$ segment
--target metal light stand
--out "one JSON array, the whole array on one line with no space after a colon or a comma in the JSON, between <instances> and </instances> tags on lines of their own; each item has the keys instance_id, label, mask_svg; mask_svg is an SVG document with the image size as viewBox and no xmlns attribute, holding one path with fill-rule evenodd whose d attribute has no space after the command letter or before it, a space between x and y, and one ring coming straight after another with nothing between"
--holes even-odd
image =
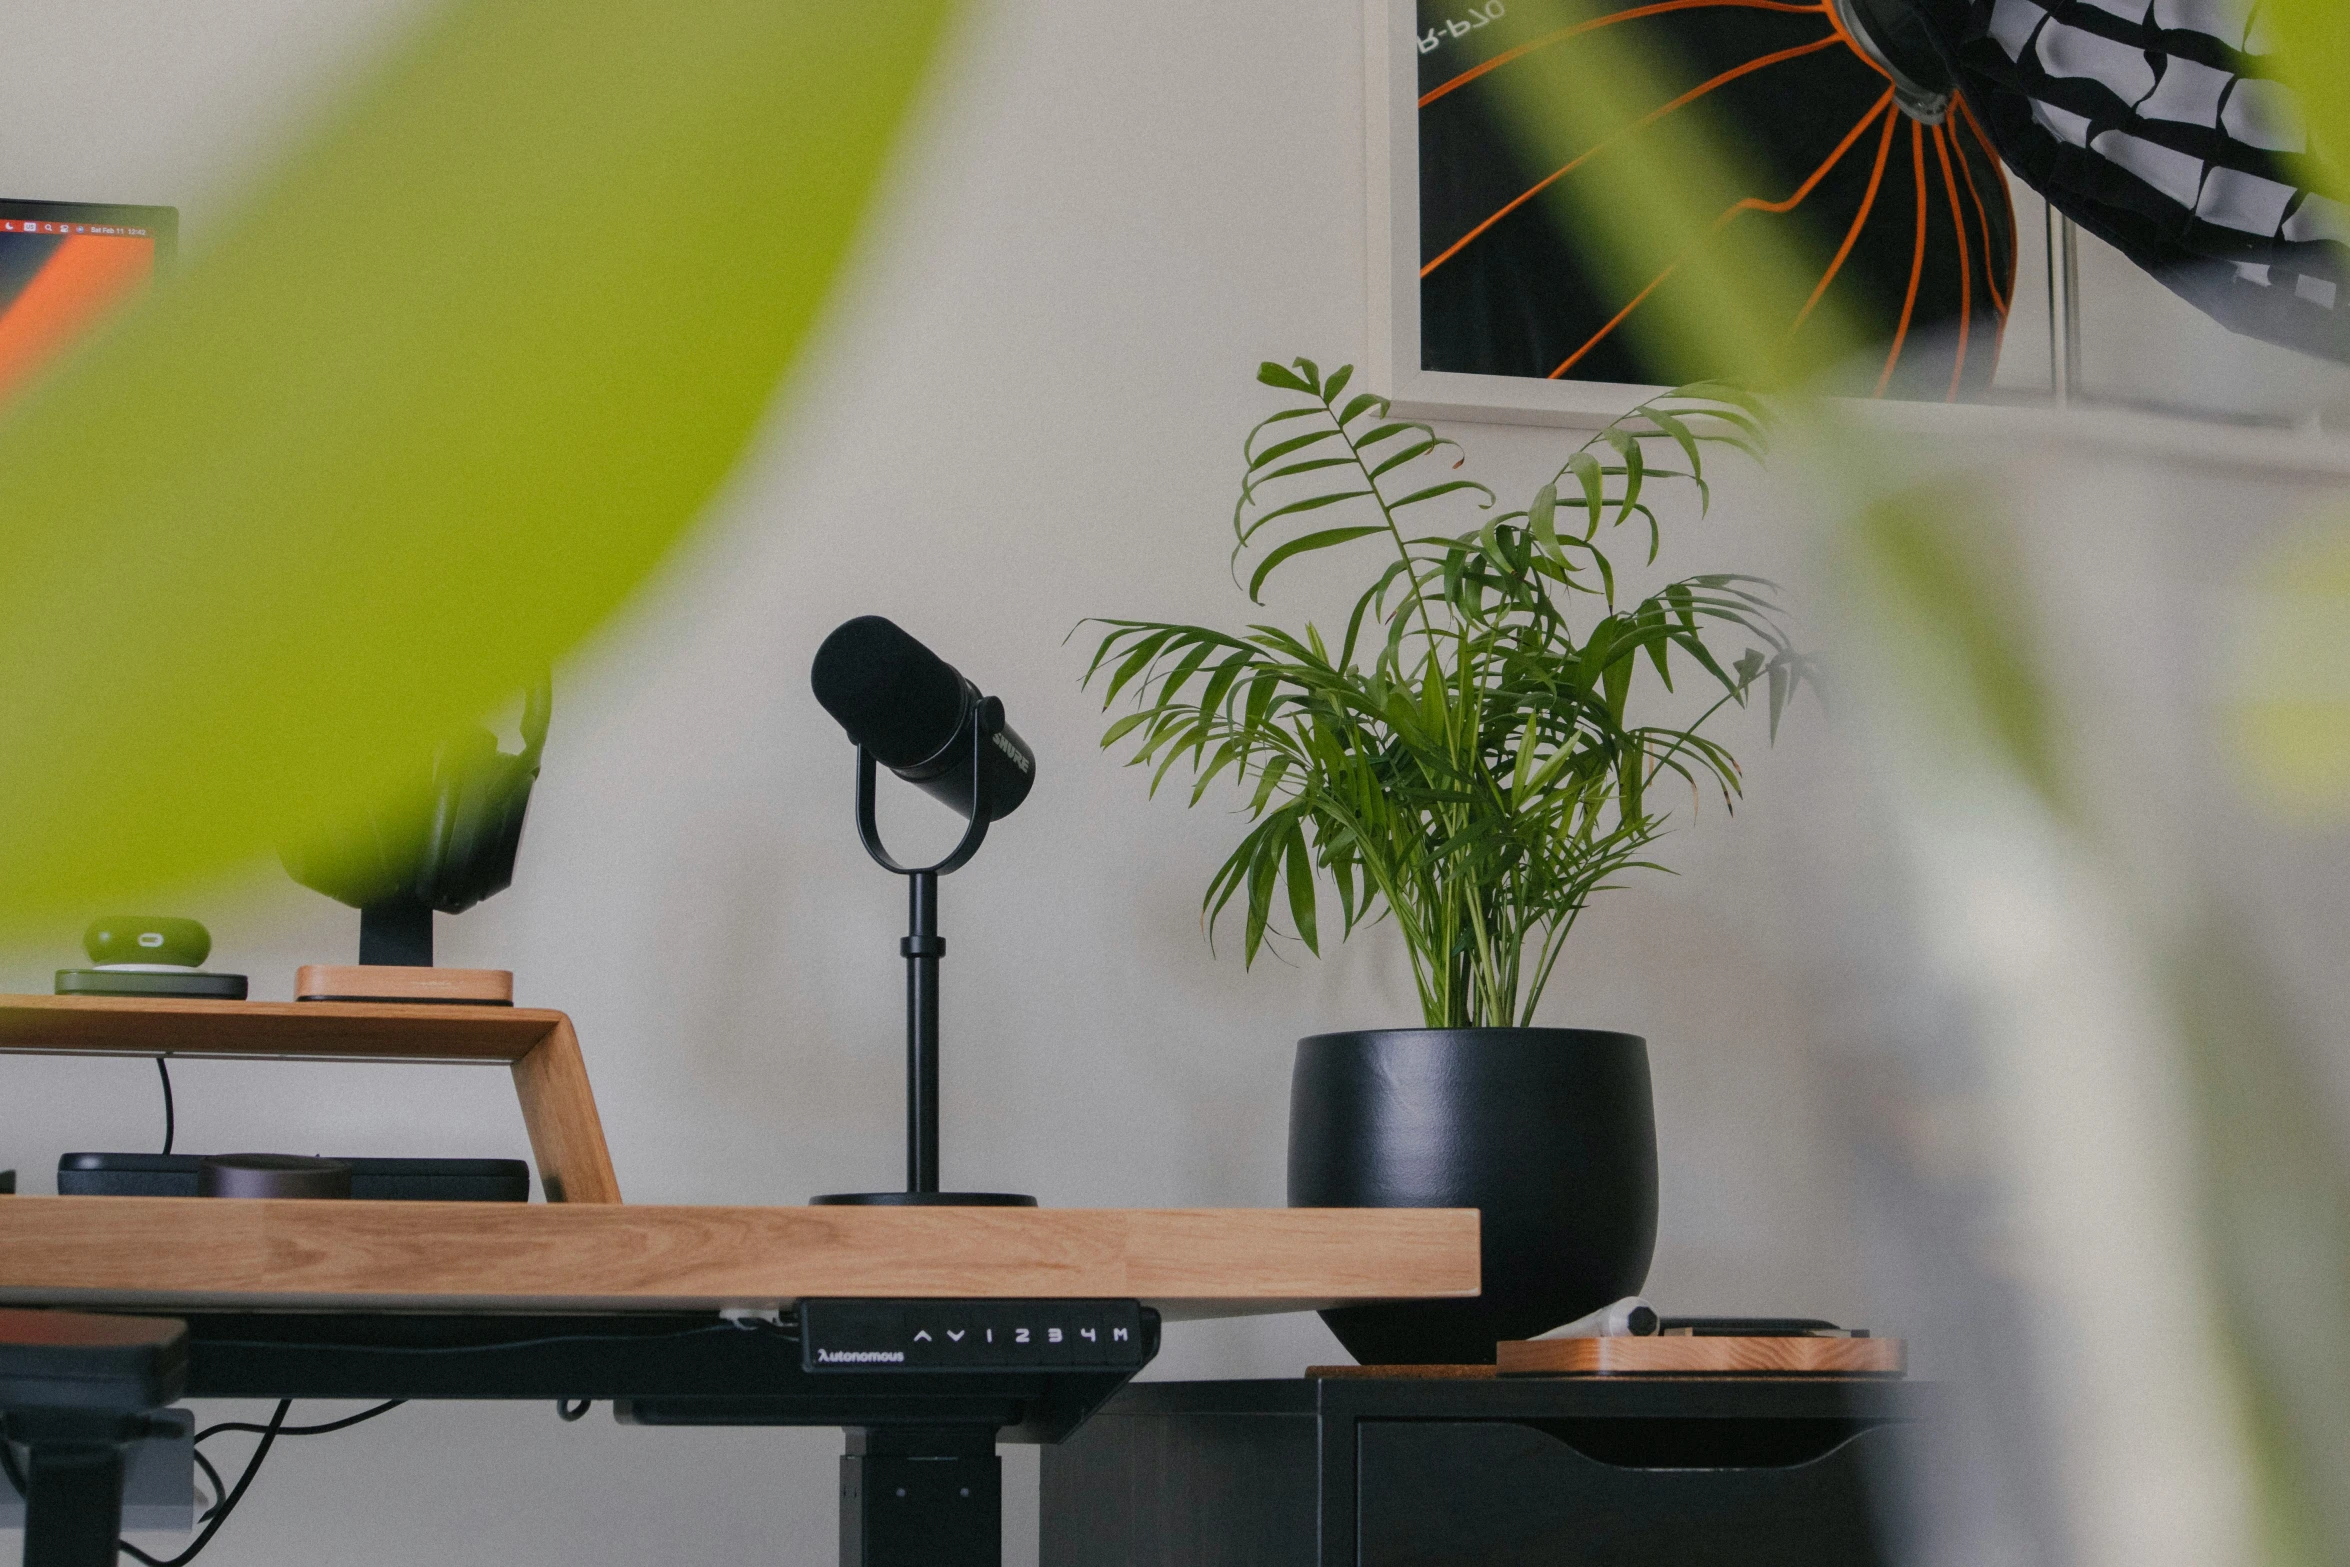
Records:
<instances>
[{"instance_id":1,"label":"metal light stand","mask_svg":"<svg viewBox=\"0 0 2350 1567\"><path fill-rule=\"evenodd\" d=\"M2048 289L2050 305L2050 357L2053 402L2062 407L2084 400L2079 267L2079 239L2077 225L2051 205L2046 208L2046 236Z\"/></svg>"},{"instance_id":2,"label":"metal light stand","mask_svg":"<svg viewBox=\"0 0 2350 1567\"><path fill-rule=\"evenodd\" d=\"M939 966L946 949L938 930L938 878L966 865L985 840L991 816L982 757L1002 719L1001 704L991 697L978 703L971 753L971 816L961 840L946 857L928 866L909 867L898 862L884 847L875 818L878 764L866 747L858 746L856 817L860 840L871 858L884 869L908 878L909 932L899 945L907 964L907 1186L904 1192L832 1194L815 1197L813 1203L830 1205L1036 1206L1034 1197L1007 1193L941 1192L939 1184Z\"/></svg>"}]
</instances>

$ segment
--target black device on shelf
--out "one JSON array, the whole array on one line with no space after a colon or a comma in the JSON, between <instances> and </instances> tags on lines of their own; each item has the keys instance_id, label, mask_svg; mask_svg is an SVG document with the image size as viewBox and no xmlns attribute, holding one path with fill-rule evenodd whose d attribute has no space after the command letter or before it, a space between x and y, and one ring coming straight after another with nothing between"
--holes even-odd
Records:
<instances>
[{"instance_id":1,"label":"black device on shelf","mask_svg":"<svg viewBox=\"0 0 2350 1567\"><path fill-rule=\"evenodd\" d=\"M1656 1330L1658 1334L1709 1337L1835 1337L1868 1338L1871 1330L1847 1328L1822 1319L1762 1317L1698 1316L1694 1317L1659 1317Z\"/></svg>"},{"instance_id":2,"label":"black device on shelf","mask_svg":"<svg viewBox=\"0 0 2350 1567\"><path fill-rule=\"evenodd\" d=\"M351 1166L351 1197L356 1200L527 1202L530 1177L527 1162L509 1159L338 1158L337 1162ZM203 1155L90 1152L71 1152L59 1157L56 1186L60 1196L116 1196L197 1197Z\"/></svg>"},{"instance_id":3,"label":"black device on shelf","mask_svg":"<svg viewBox=\"0 0 2350 1567\"><path fill-rule=\"evenodd\" d=\"M907 1186L903 1192L832 1194L813 1199L818 1204L1034 1206L1033 1196L939 1190L939 965L947 947L938 930L938 879L968 863L984 841L990 824L1018 808L1034 784L1034 753L1005 720L1003 706L895 624L876 615L845 622L828 636L815 657L810 680L819 702L840 722L857 748L856 820L861 842L875 863L908 879L909 933L899 944L907 965ZM967 819L966 831L950 854L927 866L903 866L883 846L875 816L878 765L882 764Z\"/></svg>"}]
</instances>

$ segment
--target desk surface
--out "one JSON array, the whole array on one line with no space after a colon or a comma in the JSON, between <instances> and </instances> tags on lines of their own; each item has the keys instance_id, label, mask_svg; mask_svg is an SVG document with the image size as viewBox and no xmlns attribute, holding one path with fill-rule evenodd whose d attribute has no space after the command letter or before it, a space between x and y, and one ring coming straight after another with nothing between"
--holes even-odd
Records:
<instances>
[{"instance_id":1,"label":"desk surface","mask_svg":"<svg viewBox=\"0 0 2350 1567\"><path fill-rule=\"evenodd\" d=\"M938 1298L1137 1298L1175 1319L1243 1315L1383 1299L1475 1296L1479 1287L1479 1215L1467 1209L1005 1209L484 1204L0 1196L0 1303L194 1309L555 1310L705 1310L728 1305L781 1306L805 1297Z\"/></svg>"}]
</instances>

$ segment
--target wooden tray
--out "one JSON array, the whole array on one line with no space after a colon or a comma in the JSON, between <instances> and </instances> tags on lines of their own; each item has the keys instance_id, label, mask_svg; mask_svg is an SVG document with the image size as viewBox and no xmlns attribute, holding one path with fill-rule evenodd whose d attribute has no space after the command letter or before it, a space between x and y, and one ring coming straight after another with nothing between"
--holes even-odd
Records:
<instances>
[{"instance_id":1,"label":"wooden tray","mask_svg":"<svg viewBox=\"0 0 2350 1567\"><path fill-rule=\"evenodd\" d=\"M306 1002L378 1002L513 1005L513 974L500 970L374 965L313 965L304 965L296 972L296 1000Z\"/></svg>"},{"instance_id":2,"label":"wooden tray","mask_svg":"<svg viewBox=\"0 0 2350 1567\"><path fill-rule=\"evenodd\" d=\"M1506 1341L1497 1346L1496 1372L1501 1375L1620 1376L1624 1375L1901 1376L1906 1370L1906 1343L1901 1339L1829 1337L1749 1337L1657 1335Z\"/></svg>"}]
</instances>

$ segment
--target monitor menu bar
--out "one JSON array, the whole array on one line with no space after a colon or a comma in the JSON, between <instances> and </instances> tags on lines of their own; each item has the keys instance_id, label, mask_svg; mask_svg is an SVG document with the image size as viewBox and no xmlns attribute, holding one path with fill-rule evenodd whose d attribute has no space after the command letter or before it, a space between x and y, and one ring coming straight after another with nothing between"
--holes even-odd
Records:
<instances>
[{"instance_id":1,"label":"monitor menu bar","mask_svg":"<svg viewBox=\"0 0 2350 1567\"><path fill-rule=\"evenodd\" d=\"M152 231L143 227L132 226L22 220L0 220L0 233L79 235L140 238L153 238Z\"/></svg>"}]
</instances>

